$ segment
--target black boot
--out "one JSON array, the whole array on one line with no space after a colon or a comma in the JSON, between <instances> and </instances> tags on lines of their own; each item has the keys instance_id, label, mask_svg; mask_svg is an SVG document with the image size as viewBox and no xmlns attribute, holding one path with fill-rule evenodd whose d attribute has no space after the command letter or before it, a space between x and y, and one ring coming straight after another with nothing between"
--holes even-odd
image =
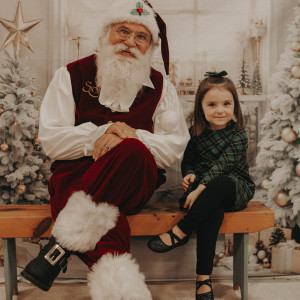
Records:
<instances>
[{"instance_id":1,"label":"black boot","mask_svg":"<svg viewBox=\"0 0 300 300\"><path fill-rule=\"evenodd\" d=\"M60 272L61 270L66 271L68 259L73 252L67 250L63 248L58 244L53 236L52 236L49 241L40 252L37 257L27 264L25 268L21 273L22 276L41 289L45 291L49 290L53 283L53 282Z\"/></svg>"}]
</instances>

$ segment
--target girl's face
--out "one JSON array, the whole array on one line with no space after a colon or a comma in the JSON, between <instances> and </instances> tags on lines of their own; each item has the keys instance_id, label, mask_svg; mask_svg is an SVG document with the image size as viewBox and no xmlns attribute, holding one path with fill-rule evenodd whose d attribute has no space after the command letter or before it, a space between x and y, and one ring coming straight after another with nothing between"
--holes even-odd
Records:
<instances>
[{"instance_id":1,"label":"girl's face","mask_svg":"<svg viewBox=\"0 0 300 300\"><path fill-rule=\"evenodd\" d=\"M225 128L230 120L232 120L234 113L234 100L233 96L230 91L226 89L218 87L213 87L206 93L202 101L202 108L206 119L210 125L209 128L213 130L216 130Z\"/></svg>"}]
</instances>

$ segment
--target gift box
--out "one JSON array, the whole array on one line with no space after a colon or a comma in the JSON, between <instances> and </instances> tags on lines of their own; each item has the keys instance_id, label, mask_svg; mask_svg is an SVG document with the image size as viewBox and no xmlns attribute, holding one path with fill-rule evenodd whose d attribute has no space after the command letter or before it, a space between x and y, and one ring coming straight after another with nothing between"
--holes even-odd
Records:
<instances>
[{"instance_id":1,"label":"gift box","mask_svg":"<svg viewBox=\"0 0 300 300\"><path fill-rule=\"evenodd\" d=\"M272 260L271 271L275 273L294 274L300 274L300 244L295 242L295 240L288 240L287 242L283 242L278 244L274 247L272 247Z\"/></svg>"}]
</instances>

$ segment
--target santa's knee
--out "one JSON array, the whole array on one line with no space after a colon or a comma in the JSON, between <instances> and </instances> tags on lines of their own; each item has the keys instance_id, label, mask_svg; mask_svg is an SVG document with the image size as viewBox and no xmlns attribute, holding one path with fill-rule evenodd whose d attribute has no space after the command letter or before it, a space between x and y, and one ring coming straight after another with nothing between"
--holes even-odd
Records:
<instances>
[{"instance_id":1,"label":"santa's knee","mask_svg":"<svg viewBox=\"0 0 300 300\"><path fill-rule=\"evenodd\" d=\"M129 139L124 139L120 145L120 152L124 155L125 159L128 159L133 161L134 162L133 166L148 165L148 163L151 167L154 163L155 166L154 158L149 150L140 140L132 138L127 138Z\"/></svg>"}]
</instances>

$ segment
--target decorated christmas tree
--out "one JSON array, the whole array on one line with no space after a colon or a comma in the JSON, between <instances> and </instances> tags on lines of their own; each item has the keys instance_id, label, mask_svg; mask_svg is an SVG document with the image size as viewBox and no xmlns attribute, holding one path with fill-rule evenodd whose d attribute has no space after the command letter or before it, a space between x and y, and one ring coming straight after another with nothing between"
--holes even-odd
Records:
<instances>
[{"instance_id":1,"label":"decorated christmas tree","mask_svg":"<svg viewBox=\"0 0 300 300\"><path fill-rule=\"evenodd\" d=\"M39 109L41 101L40 97L36 97L36 88L34 84L34 79L32 75L28 73L25 62L20 59L16 53L12 55L5 51L5 60L2 64L1 68L0 83L0 185L0 204L25 204L30 203L34 204L47 202L49 197L48 192L47 185L50 174L49 165L49 161L42 149L38 137Z\"/></svg>"},{"instance_id":2,"label":"decorated christmas tree","mask_svg":"<svg viewBox=\"0 0 300 300\"><path fill-rule=\"evenodd\" d=\"M280 223L284 226L293 226L300 223L300 117L300 22L300 5L294 8L296 15L293 22L289 28L289 32L284 53L282 54L276 71L273 75L271 81L270 110L266 113L261 122L261 134L262 138L258 145L260 150L257 156L256 163L257 192L255 197L274 210L276 221Z\"/></svg>"},{"instance_id":3,"label":"decorated christmas tree","mask_svg":"<svg viewBox=\"0 0 300 300\"><path fill-rule=\"evenodd\" d=\"M247 45L246 44L243 48L242 60L241 65L240 76L237 84L237 88L241 89L241 94L244 95L246 94L245 89L249 89L251 88L251 84L249 78L249 68L248 63L249 57Z\"/></svg>"}]
</instances>

